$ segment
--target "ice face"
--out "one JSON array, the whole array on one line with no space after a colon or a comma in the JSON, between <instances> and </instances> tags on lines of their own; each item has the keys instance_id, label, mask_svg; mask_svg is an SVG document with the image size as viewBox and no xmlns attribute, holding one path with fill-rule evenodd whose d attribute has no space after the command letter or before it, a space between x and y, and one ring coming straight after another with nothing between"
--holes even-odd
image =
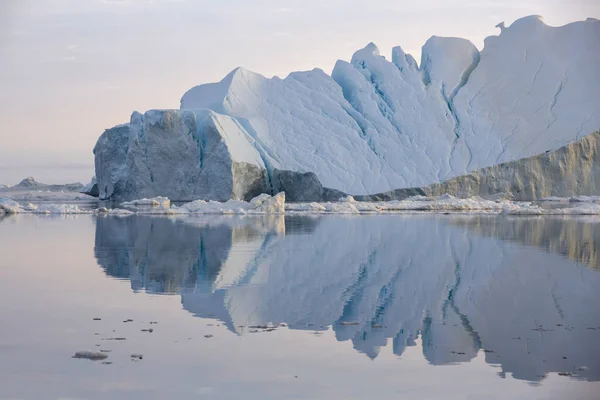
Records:
<instances>
[{"instance_id":1,"label":"ice face","mask_svg":"<svg viewBox=\"0 0 600 400\"><path fill-rule=\"evenodd\" d=\"M131 200L146 197L164 196L177 201L208 199L223 201L233 198L249 200L256 195L267 190L266 168L256 150L250 143L250 139L238 122L229 117L205 110L151 110L143 114L134 112L128 125L107 130L100 138L95 148L97 183L101 199L112 198Z\"/></svg>"}]
</instances>

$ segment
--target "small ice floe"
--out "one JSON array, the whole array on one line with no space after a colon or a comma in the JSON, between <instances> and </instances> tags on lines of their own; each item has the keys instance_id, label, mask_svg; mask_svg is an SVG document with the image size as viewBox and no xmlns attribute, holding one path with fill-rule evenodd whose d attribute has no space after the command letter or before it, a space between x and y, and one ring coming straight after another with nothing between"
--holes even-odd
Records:
<instances>
[{"instance_id":1,"label":"small ice floe","mask_svg":"<svg viewBox=\"0 0 600 400\"><path fill-rule=\"evenodd\" d=\"M44 204L39 206L30 212L37 214L91 214L95 211L88 209L84 209L75 204Z\"/></svg>"},{"instance_id":2,"label":"small ice floe","mask_svg":"<svg viewBox=\"0 0 600 400\"><path fill-rule=\"evenodd\" d=\"M0 198L0 211L3 211L4 213L11 214L16 214L20 212L21 208L21 206L15 201L11 199L7 198Z\"/></svg>"},{"instance_id":3,"label":"small ice floe","mask_svg":"<svg viewBox=\"0 0 600 400\"><path fill-rule=\"evenodd\" d=\"M35 214L90 214L94 213L94 210L82 208L75 204L49 204L35 205L30 203L26 205L21 205L15 201L7 198L0 198L0 210L1 210L8 214L22 214L26 213Z\"/></svg>"},{"instance_id":4,"label":"small ice floe","mask_svg":"<svg viewBox=\"0 0 600 400\"><path fill-rule=\"evenodd\" d=\"M476 213L485 214L522 215L526 216L537 215L600 215L600 204L596 204L594 200L600 202L600 197L587 196L584 203L580 196L579 201L584 204L571 207L557 208L550 209L541 207L531 202L515 202L508 200L487 200L476 196L469 198L458 198L447 194L434 198L429 198L422 196L411 197L404 200L398 200L378 202L360 202L349 196L341 199L337 202L319 203L287 203L285 207L287 212L295 214L356 214L412 212L451 213ZM561 203L568 203L570 199L560 198ZM553 201L557 199L547 198Z\"/></svg>"},{"instance_id":5,"label":"small ice floe","mask_svg":"<svg viewBox=\"0 0 600 400\"><path fill-rule=\"evenodd\" d=\"M547 197L545 197L539 200L541 202L552 202L563 203L567 203L569 202L569 198L565 197L549 196Z\"/></svg>"},{"instance_id":6,"label":"small ice floe","mask_svg":"<svg viewBox=\"0 0 600 400\"><path fill-rule=\"evenodd\" d=\"M249 202L237 200L229 200L225 202L210 201L198 200L187 203L179 207L170 204L169 199L162 197L147 199L135 200L130 202L122 203L121 206L134 213L139 214L185 215L190 214L219 214L223 215L266 214L283 214L285 211L285 193L282 192L274 196L266 194L262 194L254 198ZM115 213L115 210L102 211L109 214Z\"/></svg>"},{"instance_id":7,"label":"small ice floe","mask_svg":"<svg viewBox=\"0 0 600 400\"><path fill-rule=\"evenodd\" d=\"M600 215L600 204L586 203L572 207L549 209L545 209L538 206L527 203L520 204L516 203L511 203L509 204L505 204L501 214L508 215L548 215L552 216L571 215Z\"/></svg>"},{"instance_id":8,"label":"small ice floe","mask_svg":"<svg viewBox=\"0 0 600 400\"><path fill-rule=\"evenodd\" d=\"M574 196L576 197L571 197L567 200L572 203L576 203L580 202L587 203L593 203L600 202L600 196Z\"/></svg>"},{"instance_id":9,"label":"small ice floe","mask_svg":"<svg viewBox=\"0 0 600 400\"><path fill-rule=\"evenodd\" d=\"M213 201L209 201L197 200L183 205L175 210L174 213L207 214L280 214L285 213L285 193L281 192L274 196L266 194L262 194L254 198L249 202L237 200L230 200L224 203Z\"/></svg>"},{"instance_id":10,"label":"small ice floe","mask_svg":"<svg viewBox=\"0 0 600 400\"><path fill-rule=\"evenodd\" d=\"M300 203L286 204L286 210L295 213L322 213L341 214L380 213L422 211L437 212L491 212L500 213L503 207L501 202L487 200L477 197L465 199L460 199L447 194L436 198L430 198L422 196L416 196L403 200L399 200L376 202L368 202L356 201L352 196L348 196L339 200L338 202L316 203Z\"/></svg>"},{"instance_id":11,"label":"small ice floe","mask_svg":"<svg viewBox=\"0 0 600 400\"><path fill-rule=\"evenodd\" d=\"M83 351L79 351L75 353L75 355L71 358L86 359L94 361L103 360L109 357L105 354L101 352Z\"/></svg>"},{"instance_id":12,"label":"small ice floe","mask_svg":"<svg viewBox=\"0 0 600 400\"><path fill-rule=\"evenodd\" d=\"M135 200L128 202L124 202L120 204L123 207L137 207L144 206L157 207L170 208L170 199L163 197L159 196L151 198L148 199L146 198Z\"/></svg>"},{"instance_id":13,"label":"small ice floe","mask_svg":"<svg viewBox=\"0 0 600 400\"><path fill-rule=\"evenodd\" d=\"M135 214L134 212L129 210L116 208L117 209L108 209L104 207L102 207L98 209L98 213L101 215L105 214L109 215L126 216L132 215Z\"/></svg>"}]
</instances>

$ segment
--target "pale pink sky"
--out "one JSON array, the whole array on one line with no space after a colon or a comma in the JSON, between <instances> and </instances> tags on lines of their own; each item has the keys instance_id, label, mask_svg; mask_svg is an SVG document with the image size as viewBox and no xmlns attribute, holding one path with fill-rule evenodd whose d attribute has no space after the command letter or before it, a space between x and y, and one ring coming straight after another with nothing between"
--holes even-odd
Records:
<instances>
[{"instance_id":1,"label":"pale pink sky","mask_svg":"<svg viewBox=\"0 0 600 400\"><path fill-rule=\"evenodd\" d=\"M293 70L306 70L318 67L330 72L337 59L349 59L354 51L373 41L378 45L384 55L389 55L393 46L400 45L419 60L421 47L431 35L465 37L481 48L486 36L498 34L497 23L504 21L509 24L519 17L539 13L549 25L559 25L589 17L600 18L600 0L370 0L140 0L2 0L0 4L0 163L0 183L13 184L29 174L44 182L88 181L93 173L93 145L104 129L128 121L132 110L144 111L153 108L178 108L181 95L193 85L219 80L238 65L267 76L285 76Z\"/></svg>"}]
</instances>

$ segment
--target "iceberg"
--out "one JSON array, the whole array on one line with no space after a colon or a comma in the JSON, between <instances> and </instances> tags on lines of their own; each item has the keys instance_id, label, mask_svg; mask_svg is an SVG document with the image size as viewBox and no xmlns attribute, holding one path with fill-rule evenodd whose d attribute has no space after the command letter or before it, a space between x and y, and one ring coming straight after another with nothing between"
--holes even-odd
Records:
<instances>
[{"instance_id":1,"label":"iceberg","mask_svg":"<svg viewBox=\"0 0 600 400\"><path fill-rule=\"evenodd\" d=\"M245 131L230 117L217 114L209 110L152 110L143 114L137 113L132 114L130 123L106 130L99 139L94 149L97 181L100 199L115 199L130 200L145 197L163 196L179 201L202 199L225 201L231 198L249 200L257 195L268 191L268 181L266 169L256 149L251 145Z\"/></svg>"},{"instance_id":2,"label":"iceberg","mask_svg":"<svg viewBox=\"0 0 600 400\"><path fill-rule=\"evenodd\" d=\"M424 187L484 169L555 151L585 138L600 128L600 69L600 20L590 19L556 27L547 26L538 15L519 19L507 27L499 23L500 34L486 38L481 52L466 39L433 37L424 44L420 64L397 46L388 61L372 43L355 53L350 62L338 61L330 76L320 69L292 73L284 79L268 78L238 67L219 82L195 86L183 95L179 110L152 110L144 114L134 113L129 124L109 129L101 136L95 148L96 174L101 199L112 198L127 200L144 197L165 196L175 200L247 200L261 193L273 194L285 190L289 201L331 201L348 194L363 196L405 188ZM596 188L588 185L571 188L563 186L537 197L590 194ZM535 181L543 165L538 163L526 179ZM493 182L500 173L490 173L489 180ZM517 182L517 177L497 177ZM497 190L489 181L485 186Z\"/></svg>"},{"instance_id":3,"label":"iceberg","mask_svg":"<svg viewBox=\"0 0 600 400\"><path fill-rule=\"evenodd\" d=\"M83 192L84 186L80 183L56 184L47 184L39 182L32 177L27 177L18 184L13 186L4 186L0 185L0 197L23 201L82 201L95 200Z\"/></svg>"}]
</instances>

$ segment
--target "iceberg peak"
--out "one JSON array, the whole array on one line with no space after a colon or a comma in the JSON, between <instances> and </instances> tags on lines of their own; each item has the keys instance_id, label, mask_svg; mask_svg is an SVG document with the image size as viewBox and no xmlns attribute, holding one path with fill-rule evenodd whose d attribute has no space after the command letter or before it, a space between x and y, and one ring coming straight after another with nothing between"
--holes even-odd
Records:
<instances>
[{"instance_id":1,"label":"iceberg peak","mask_svg":"<svg viewBox=\"0 0 600 400\"><path fill-rule=\"evenodd\" d=\"M375 56L377 57L381 57L381 55L378 47L372 42L369 43L369 44L362 49L356 51L352 57L351 63L355 63L357 61L362 61L366 58L369 58Z\"/></svg>"},{"instance_id":2,"label":"iceberg peak","mask_svg":"<svg viewBox=\"0 0 600 400\"><path fill-rule=\"evenodd\" d=\"M519 30L519 34L526 34L530 29L534 29L540 26L547 26L544 21L542 16L538 15L532 15L523 17L516 20L512 23L508 29L513 30Z\"/></svg>"},{"instance_id":3,"label":"iceberg peak","mask_svg":"<svg viewBox=\"0 0 600 400\"><path fill-rule=\"evenodd\" d=\"M412 55L405 53L401 46L395 46L392 50L392 63L396 65L402 72L407 68L409 68L415 71L419 69L418 65L416 61Z\"/></svg>"}]
</instances>

